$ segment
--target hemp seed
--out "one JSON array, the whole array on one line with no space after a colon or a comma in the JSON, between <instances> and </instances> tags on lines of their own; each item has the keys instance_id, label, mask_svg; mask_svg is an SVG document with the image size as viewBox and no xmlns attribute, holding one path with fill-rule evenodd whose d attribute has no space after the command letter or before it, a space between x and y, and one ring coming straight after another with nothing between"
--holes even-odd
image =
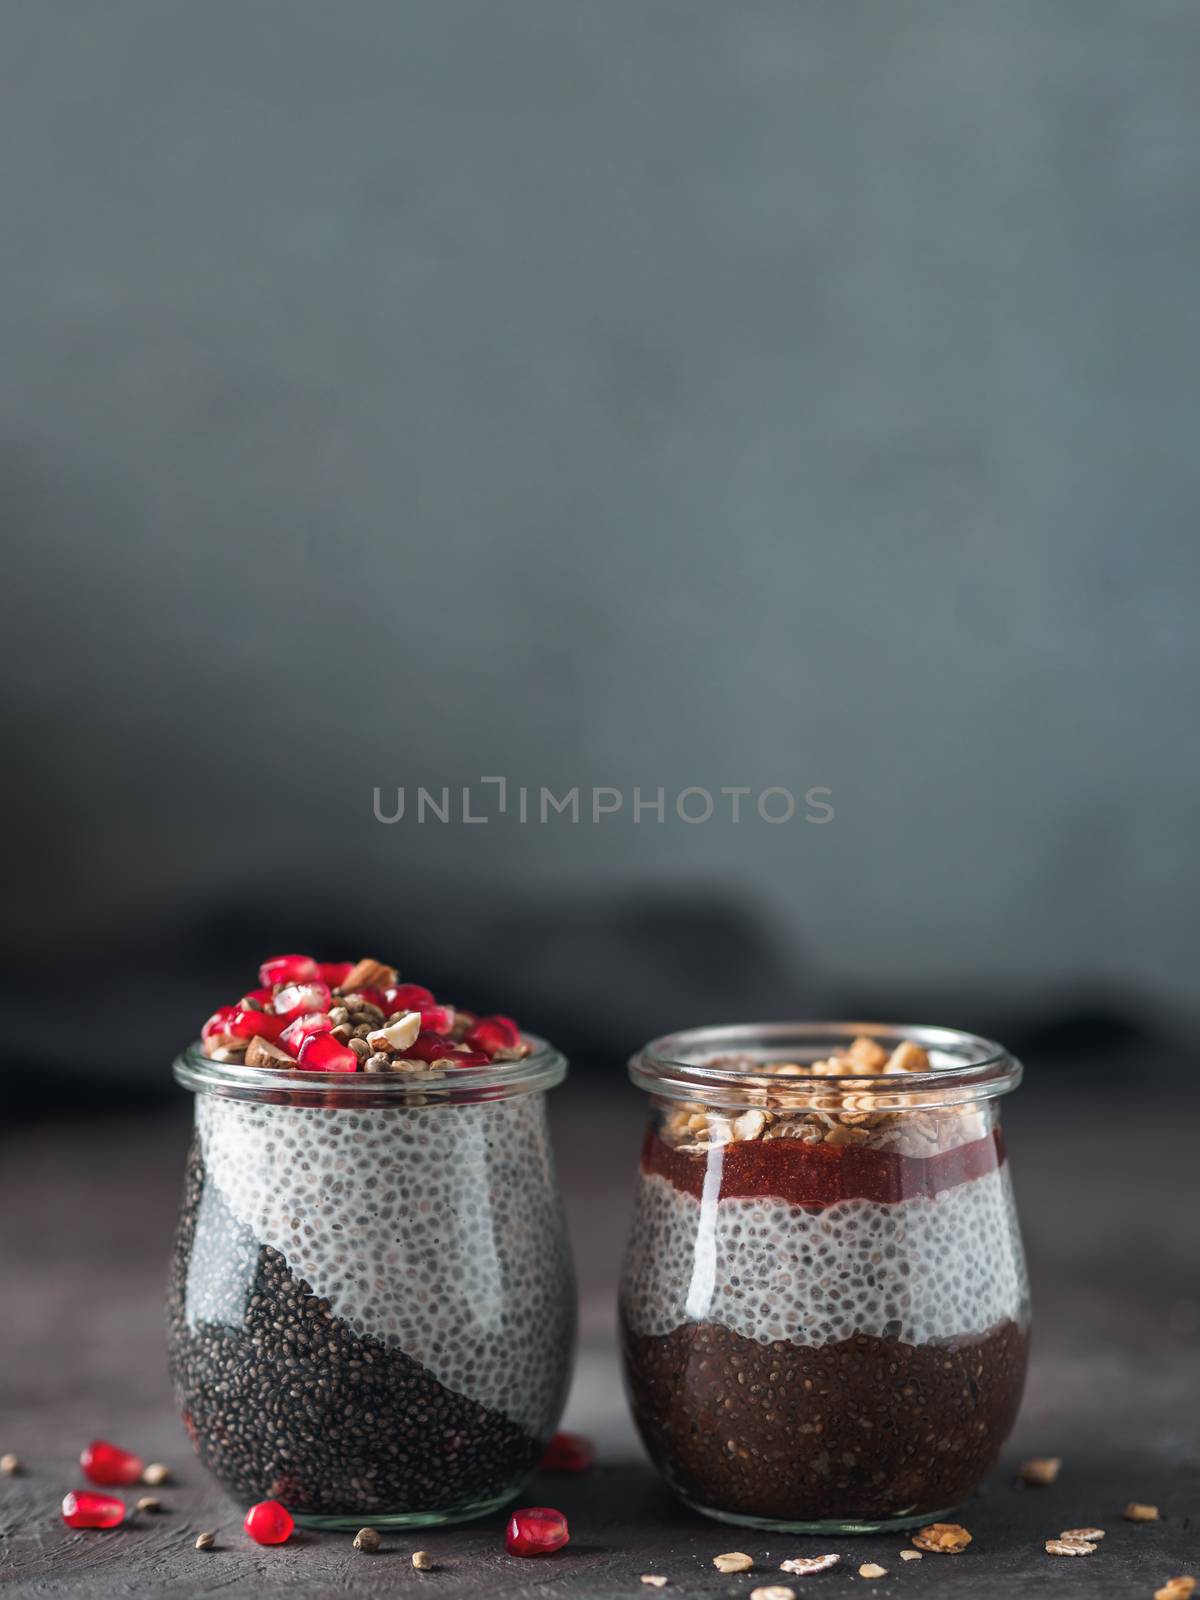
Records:
<instances>
[{"instance_id":1,"label":"hemp seed","mask_svg":"<svg viewBox=\"0 0 1200 1600\"><path fill-rule=\"evenodd\" d=\"M18 1457L12 1453L5 1453L0 1458L0 1474L7 1476L17 1475L21 1470L21 1464Z\"/></svg>"},{"instance_id":2,"label":"hemp seed","mask_svg":"<svg viewBox=\"0 0 1200 1600\"><path fill-rule=\"evenodd\" d=\"M207 1550L214 1547L216 1536L214 1531L204 1531L199 1534L195 1541L195 1548L198 1550Z\"/></svg>"}]
</instances>

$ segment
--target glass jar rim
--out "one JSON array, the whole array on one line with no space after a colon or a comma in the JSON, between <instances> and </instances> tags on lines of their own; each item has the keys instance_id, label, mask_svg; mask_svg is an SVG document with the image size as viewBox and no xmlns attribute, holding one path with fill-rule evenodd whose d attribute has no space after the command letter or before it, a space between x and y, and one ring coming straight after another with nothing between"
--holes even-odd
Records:
<instances>
[{"instance_id":1,"label":"glass jar rim","mask_svg":"<svg viewBox=\"0 0 1200 1600\"><path fill-rule=\"evenodd\" d=\"M185 1047L172 1065L176 1081L189 1090L249 1101L268 1101L309 1106L322 1103L344 1109L385 1106L458 1104L490 1102L548 1090L562 1082L567 1072L567 1058L542 1038L524 1030L522 1036L534 1046L531 1054L517 1061L497 1062L422 1073L317 1073L298 1069L275 1069L215 1060L205 1055L198 1039Z\"/></svg>"},{"instance_id":2,"label":"glass jar rim","mask_svg":"<svg viewBox=\"0 0 1200 1600\"><path fill-rule=\"evenodd\" d=\"M785 1087L790 1095L826 1095L837 1087L870 1089L876 1109L934 1108L992 1099L1015 1090L1023 1076L1023 1064L996 1041L941 1025L837 1021L797 1021L706 1026L682 1030L653 1039L628 1060L629 1074L635 1085L662 1099L744 1105L747 1091ZM789 1075L783 1078L756 1070L766 1063L786 1061L803 1064L822 1059L863 1035L890 1049L908 1041L930 1054L931 1071L899 1074ZM751 1058L735 1065L712 1065L713 1059L736 1054Z\"/></svg>"}]
</instances>

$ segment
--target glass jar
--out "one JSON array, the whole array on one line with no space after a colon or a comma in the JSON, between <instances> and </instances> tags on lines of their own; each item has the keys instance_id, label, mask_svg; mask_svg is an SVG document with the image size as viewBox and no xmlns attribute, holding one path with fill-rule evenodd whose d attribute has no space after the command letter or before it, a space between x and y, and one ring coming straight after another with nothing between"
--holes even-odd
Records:
<instances>
[{"instance_id":1,"label":"glass jar","mask_svg":"<svg viewBox=\"0 0 1200 1600\"><path fill-rule=\"evenodd\" d=\"M459 1068L442 1075L315 1075L216 1063L191 1046L174 1064L177 1081L197 1093L195 1123L168 1294L169 1357L177 1404L200 1460L236 1500L279 1499L309 1527L419 1526L480 1516L513 1499L535 1466L562 1413L573 1360L576 1318L574 1274L548 1138L544 1095L565 1076L566 1060L535 1038L533 1054L518 1062Z\"/></svg>"},{"instance_id":2,"label":"glass jar","mask_svg":"<svg viewBox=\"0 0 1200 1600\"><path fill-rule=\"evenodd\" d=\"M996 1044L945 1028L813 1023L702 1028L656 1039L630 1061L631 1076L652 1098L619 1300L624 1364L632 1411L653 1462L692 1508L725 1521L798 1532L853 1533L932 1522L958 1505L991 1469L1016 1417L1024 1382L1029 1328L1028 1285L996 1100L1018 1085L1022 1066ZM923 1062L929 1070L901 1071L900 1058Z\"/></svg>"}]
</instances>

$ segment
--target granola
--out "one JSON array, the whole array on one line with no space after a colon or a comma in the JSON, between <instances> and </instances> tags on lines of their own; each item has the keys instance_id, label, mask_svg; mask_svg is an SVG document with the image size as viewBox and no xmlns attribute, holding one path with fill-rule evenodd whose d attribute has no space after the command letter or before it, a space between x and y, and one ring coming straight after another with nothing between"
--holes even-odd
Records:
<instances>
[{"instance_id":1,"label":"granola","mask_svg":"<svg viewBox=\"0 0 1200 1600\"><path fill-rule=\"evenodd\" d=\"M972 1535L961 1525L945 1523L935 1523L922 1528L913 1537L913 1544L922 1550L934 1553L958 1553L965 1549L972 1541Z\"/></svg>"}]
</instances>

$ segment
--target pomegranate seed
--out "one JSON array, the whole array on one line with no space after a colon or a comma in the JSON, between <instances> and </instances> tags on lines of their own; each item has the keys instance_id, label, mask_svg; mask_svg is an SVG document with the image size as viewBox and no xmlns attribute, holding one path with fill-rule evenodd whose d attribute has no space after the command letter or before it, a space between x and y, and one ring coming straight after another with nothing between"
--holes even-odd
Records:
<instances>
[{"instance_id":1,"label":"pomegranate seed","mask_svg":"<svg viewBox=\"0 0 1200 1600\"><path fill-rule=\"evenodd\" d=\"M484 1052L457 1052L451 1058L455 1068L491 1065L492 1058Z\"/></svg>"},{"instance_id":2,"label":"pomegranate seed","mask_svg":"<svg viewBox=\"0 0 1200 1600\"><path fill-rule=\"evenodd\" d=\"M358 1066L358 1057L354 1051L335 1040L330 1033L310 1034L301 1044L298 1056L298 1065L307 1071L326 1072L355 1072Z\"/></svg>"},{"instance_id":3,"label":"pomegranate seed","mask_svg":"<svg viewBox=\"0 0 1200 1600\"><path fill-rule=\"evenodd\" d=\"M81 1451L80 1462L84 1473L91 1482L107 1486L132 1486L140 1482L144 1468L143 1460L133 1454L102 1440L94 1440Z\"/></svg>"},{"instance_id":4,"label":"pomegranate seed","mask_svg":"<svg viewBox=\"0 0 1200 1600\"><path fill-rule=\"evenodd\" d=\"M429 1061L456 1056L457 1051L456 1042L444 1035L424 1032L410 1045L404 1049L406 1058L424 1061Z\"/></svg>"},{"instance_id":5,"label":"pomegranate seed","mask_svg":"<svg viewBox=\"0 0 1200 1600\"><path fill-rule=\"evenodd\" d=\"M554 1435L540 1463L542 1471L579 1472L588 1470L595 1461L595 1447L592 1441L581 1435L563 1431Z\"/></svg>"},{"instance_id":6,"label":"pomegranate seed","mask_svg":"<svg viewBox=\"0 0 1200 1600\"><path fill-rule=\"evenodd\" d=\"M81 1529L97 1528L108 1529L121 1525L126 1515L126 1507L121 1500L113 1496L84 1491L67 1493L62 1501L61 1512L63 1520L70 1528Z\"/></svg>"},{"instance_id":7,"label":"pomegranate seed","mask_svg":"<svg viewBox=\"0 0 1200 1600\"><path fill-rule=\"evenodd\" d=\"M237 1007L225 1023L225 1031L236 1037L249 1039L259 1035L273 1042L277 1040L284 1028L284 1019L266 1012L250 1008Z\"/></svg>"},{"instance_id":8,"label":"pomegranate seed","mask_svg":"<svg viewBox=\"0 0 1200 1600\"><path fill-rule=\"evenodd\" d=\"M564 1547L569 1542L569 1532L566 1518L560 1511L544 1507L530 1507L515 1511L509 1521L506 1531L506 1546L511 1555L534 1556L554 1552Z\"/></svg>"},{"instance_id":9,"label":"pomegranate seed","mask_svg":"<svg viewBox=\"0 0 1200 1600\"><path fill-rule=\"evenodd\" d=\"M318 963L309 956L292 954L269 958L260 965L259 972L260 983L269 988L278 984L304 982L320 978L322 974Z\"/></svg>"},{"instance_id":10,"label":"pomegranate seed","mask_svg":"<svg viewBox=\"0 0 1200 1600\"><path fill-rule=\"evenodd\" d=\"M208 1018L201 1031L201 1039L206 1040L215 1034L227 1032L226 1024L239 1008L229 1005L220 1007Z\"/></svg>"},{"instance_id":11,"label":"pomegranate seed","mask_svg":"<svg viewBox=\"0 0 1200 1600\"><path fill-rule=\"evenodd\" d=\"M283 1543L289 1538L294 1528L294 1519L284 1506L276 1500L267 1500L250 1507L244 1518L244 1529L255 1542L264 1545L274 1545Z\"/></svg>"},{"instance_id":12,"label":"pomegranate seed","mask_svg":"<svg viewBox=\"0 0 1200 1600\"><path fill-rule=\"evenodd\" d=\"M486 1051L490 1056L501 1050L510 1050L518 1048L521 1042L520 1030L511 1018L501 1015L491 1015L480 1018L466 1036L466 1041L475 1049Z\"/></svg>"},{"instance_id":13,"label":"pomegranate seed","mask_svg":"<svg viewBox=\"0 0 1200 1600\"><path fill-rule=\"evenodd\" d=\"M286 1024L305 1014L329 1010L332 1002L332 996L329 987L321 981L308 981L298 984L287 984L278 989L274 998L274 1013Z\"/></svg>"},{"instance_id":14,"label":"pomegranate seed","mask_svg":"<svg viewBox=\"0 0 1200 1600\"><path fill-rule=\"evenodd\" d=\"M454 1026L454 1011L452 1007L437 1005L419 1006L415 1008L420 1012L423 1031L443 1035L449 1034Z\"/></svg>"},{"instance_id":15,"label":"pomegranate seed","mask_svg":"<svg viewBox=\"0 0 1200 1600\"><path fill-rule=\"evenodd\" d=\"M384 991L372 986L366 986L357 990L351 991L344 995L342 1003L351 1007L356 1001L369 1003L388 1015L386 1008L387 1004Z\"/></svg>"},{"instance_id":16,"label":"pomegranate seed","mask_svg":"<svg viewBox=\"0 0 1200 1600\"><path fill-rule=\"evenodd\" d=\"M435 997L431 991L418 984L403 984L393 986L385 990L385 1008L388 1014L398 1010L419 1010L436 1004Z\"/></svg>"},{"instance_id":17,"label":"pomegranate seed","mask_svg":"<svg viewBox=\"0 0 1200 1600\"><path fill-rule=\"evenodd\" d=\"M272 987L260 987L249 990L242 998L241 1004L245 1006L246 1002L253 1000L264 1006L271 1004L274 992Z\"/></svg>"},{"instance_id":18,"label":"pomegranate seed","mask_svg":"<svg viewBox=\"0 0 1200 1600\"><path fill-rule=\"evenodd\" d=\"M305 1039L314 1035L331 1032L335 1024L326 1012L313 1012L302 1016L287 1025L279 1035L279 1044L294 1057L298 1056Z\"/></svg>"},{"instance_id":19,"label":"pomegranate seed","mask_svg":"<svg viewBox=\"0 0 1200 1600\"><path fill-rule=\"evenodd\" d=\"M343 961L345 962L325 962L319 963L319 976L331 989L340 987L353 969L355 962Z\"/></svg>"}]
</instances>

